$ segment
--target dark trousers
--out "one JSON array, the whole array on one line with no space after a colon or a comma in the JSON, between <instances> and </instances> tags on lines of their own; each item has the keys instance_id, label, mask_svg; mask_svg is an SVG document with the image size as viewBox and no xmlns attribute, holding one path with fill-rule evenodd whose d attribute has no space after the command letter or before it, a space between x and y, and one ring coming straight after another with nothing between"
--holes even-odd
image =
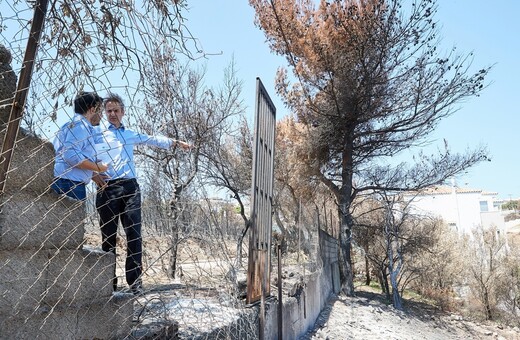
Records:
<instances>
[{"instance_id":1,"label":"dark trousers","mask_svg":"<svg viewBox=\"0 0 520 340\"><path fill-rule=\"evenodd\" d=\"M63 178L55 178L51 185L51 187L56 193L65 195L72 198L83 201L86 200L86 188L84 182L78 182Z\"/></svg>"},{"instance_id":2,"label":"dark trousers","mask_svg":"<svg viewBox=\"0 0 520 340\"><path fill-rule=\"evenodd\" d=\"M141 211L141 195L138 183L135 179L123 179L119 180L108 181L108 185L101 191L98 192L96 199L96 206L100 219L100 225L102 237L102 250L116 254L116 248L117 230L120 221L126 234L127 248L127 254L125 267L126 273L126 280L129 286L137 285L141 285L142 263ZM117 279L114 272L114 291L117 287Z\"/></svg>"}]
</instances>

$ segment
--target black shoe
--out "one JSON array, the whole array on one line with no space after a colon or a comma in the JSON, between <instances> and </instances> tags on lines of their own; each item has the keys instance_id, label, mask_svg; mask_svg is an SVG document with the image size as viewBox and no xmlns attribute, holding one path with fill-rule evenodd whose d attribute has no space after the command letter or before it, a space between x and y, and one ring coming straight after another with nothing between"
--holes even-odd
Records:
<instances>
[{"instance_id":1,"label":"black shoe","mask_svg":"<svg viewBox=\"0 0 520 340\"><path fill-rule=\"evenodd\" d=\"M136 296L139 296L144 294L144 290L141 284L135 284L130 287L131 292Z\"/></svg>"}]
</instances>

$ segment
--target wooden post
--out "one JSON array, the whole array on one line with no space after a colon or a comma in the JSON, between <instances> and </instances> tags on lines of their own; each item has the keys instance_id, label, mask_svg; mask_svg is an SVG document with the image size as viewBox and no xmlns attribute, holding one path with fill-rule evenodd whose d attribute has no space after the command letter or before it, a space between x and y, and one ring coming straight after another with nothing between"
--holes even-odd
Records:
<instances>
[{"instance_id":1,"label":"wooden post","mask_svg":"<svg viewBox=\"0 0 520 340\"><path fill-rule=\"evenodd\" d=\"M48 0L37 0L35 6L34 14L30 34L28 40L19 80L11 109L6 133L4 139L0 156L0 197L4 193L7 174L11 161L14 146L17 136L30 84L36 54L43 26L48 4Z\"/></svg>"}]
</instances>

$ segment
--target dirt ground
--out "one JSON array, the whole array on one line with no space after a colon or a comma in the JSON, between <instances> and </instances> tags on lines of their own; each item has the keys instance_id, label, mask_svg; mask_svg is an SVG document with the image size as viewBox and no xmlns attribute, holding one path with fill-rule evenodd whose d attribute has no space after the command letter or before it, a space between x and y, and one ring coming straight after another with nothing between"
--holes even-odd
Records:
<instances>
[{"instance_id":1,"label":"dirt ground","mask_svg":"<svg viewBox=\"0 0 520 340\"><path fill-rule=\"evenodd\" d=\"M381 294L365 291L358 291L355 297L338 296L329 300L316 322L315 327L299 340L331 339L363 339L416 340L423 339L434 340L457 339L494 339L509 340L520 339L520 329L504 326L494 323L481 323L468 320L459 315L446 313L440 311L427 304L407 300L405 304L406 311L402 312L396 310L391 306L386 305Z\"/></svg>"},{"instance_id":2,"label":"dirt ground","mask_svg":"<svg viewBox=\"0 0 520 340\"><path fill-rule=\"evenodd\" d=\"M388 339L411 340L426 339L430 340L459 339L520 339L520 329L500 325L496 323L486 323L471 321L456 314L444 313L427 304L415 301L405 301L405 311L398 311L386 303L382 295L372 290L358 287L355 297L338 296L329 300L316 322L314 328L304 335L300 340L329 339ZM207 267L208 253L195 242L186 241L179 253L180 278L176 282L181 284L175 289L176 295L174 300L183 302L183 297L206 296L213 289L197 293L197 289L185 289L193 284L216 288L220 285L216 282L200 281L200 277L218 277L222 280L224 264L212 260L213 267ZM165 275L163 268L169 259L164 255L165 241L148 236L145 240L145 251L148 257L147 270L144 277L145 287L158 287L171 282ZM285 295L307 270L293 264L294 260L284 264L283 277ZM118 274L124 283L124 243L122 238L118 244ZM179 305L183 318L179 330L193 328L193 316L187 317L188 307ZM99 246L100 242L98 234L91 234L86 236L86 243ZM225 304L220 301L210 313L214 316L217 310L221 310ZM273 279L276 275L276 268L273 268ZM276 278L272 283L272 287L276 287Z\"/></svg>"}]
</instances>

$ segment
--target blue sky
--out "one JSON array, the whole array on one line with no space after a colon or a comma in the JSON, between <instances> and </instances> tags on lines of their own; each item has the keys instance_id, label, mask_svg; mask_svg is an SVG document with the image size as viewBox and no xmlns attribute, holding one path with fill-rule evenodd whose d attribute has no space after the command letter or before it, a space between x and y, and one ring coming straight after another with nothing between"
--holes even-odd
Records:
<instances>
[{"instance_id":1,"label":"blue sky","mask_svg":"<svg viewBox=\"0 0 520 340\"><path fill-rule=\"evenodd\" d=\"M475 72L478 68L495 65L488 79L491 83L480 96L472 98L460 105L460 110L442 122L432 138L440 143L445 139L452 150L462 152L469 147L482 144L487 146L491 162L481 163L456 179L457 185L497 193L501 199L520 198L520 157L517 153L519 142L517 138L520 127L520 112L515 101L520 95L520 68L517 62L520 52L520 19L520 1L514 0L439 0L436 20L440 23L443 48L449 49L455 46L459 52L475 52L473 64ZM243 99L248 106L248 114L252 119L254 108L255 78L260 77L277 108L277 117L288 114L274 90L274 79L277 68L286 64L284 59L271 53L265 41L263 33L253 25L254 13L246 1L214 0L210 1L190 0L189 11L185 16L187 20L186 24L207 53L222 53L199 61L207 67L206 80L208 85L217 85L223 77L223 70L234 56L238 77L244 81Z\"/></svg>"},{"instance_id":2,"label":"blue sky","mask_svg":"<svg viewBox=\"0 0 520 340\"><path fill-rule=\"evenodd\" d=\"M481 163L456 179L459 186L496 192L500 198L520 198L520 158L517 154L517 132L520 127L520 112L515 101L520 95L520 68L516 60L520 59L520 0L438 0L438 12L435 18L440 24L444 51L456 46L459 52L474 52L474 70L487 66L495 65L488 78L490 85L481 95L461 104L459 111L449 118L444 120L432 137L440 146L445 138L452 151L463 152L466 148L481 144L487 146L491 162ZM248 107L248 119L253 122L255 83L256 77L260 77L277 108L277 117L285 115L287 111L274 91L274 79L277 68L286 65L285 59L270 52L263 34L253 23L254 13L247 0L236 1L224 0L188 0L189 10L185 15L187 26L209 56L196 62L206 67L206 85L218 87L223 78L224 69L234 58L239 77L244 83L243 99ZM5 13L6 0L0 0L0 10Z\"/></svg>"}]
</instances>

